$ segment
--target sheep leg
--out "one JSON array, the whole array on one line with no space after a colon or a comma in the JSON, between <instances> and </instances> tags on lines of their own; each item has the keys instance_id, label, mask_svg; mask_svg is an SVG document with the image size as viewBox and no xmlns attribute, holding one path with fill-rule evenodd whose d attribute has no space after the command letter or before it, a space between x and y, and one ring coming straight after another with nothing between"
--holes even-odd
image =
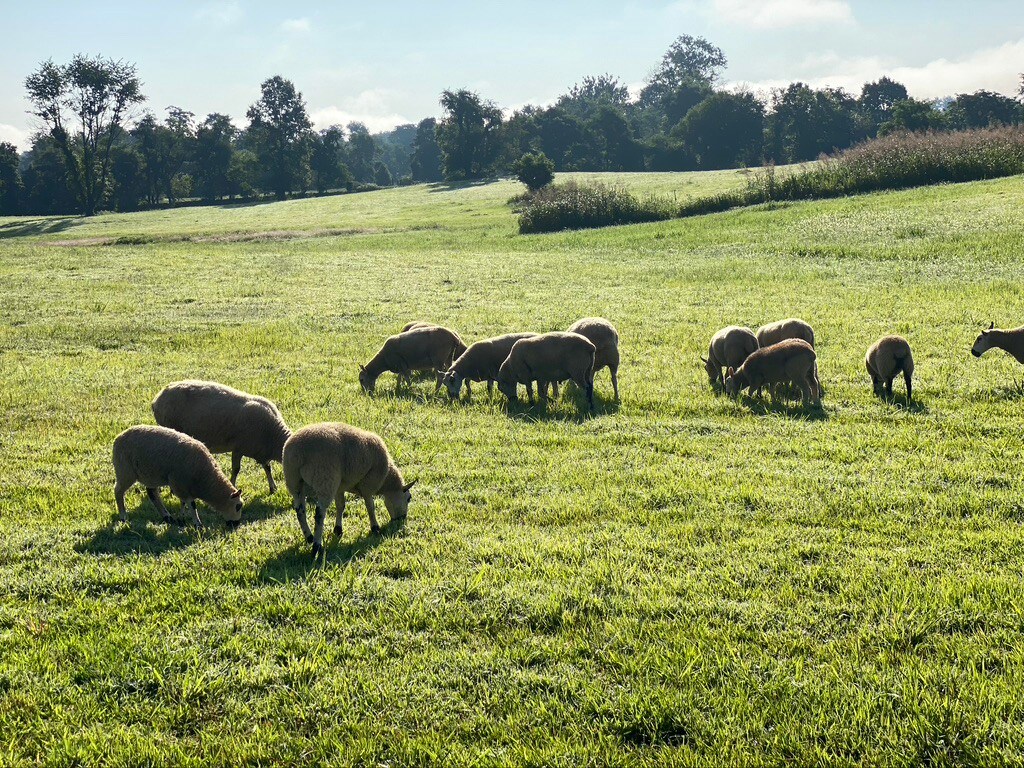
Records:
<instances>
[{"instance_id":1,"label":"sheep leg","mask_svg":"<svg viewBox=\"0 0 1024 768\"><path fill-rule=\"evenodd\" d=\"M615 400L618 401L619 399L619 395L617 373L617 367L610 367L611 378Z\"/></svg>"},{"instance_id":2,"label":"sheep leg","mask_svg":"<svg viewBox=\"0 0 1024 768\"><path fill-rule=\"evenodd\" d=\"M198 512L195 499L190 498L182 499L182 508L183 512L191 511L192 515L192 519L196 527L202 527L202 522Z\"/></svg>"},{"instance_id":3,"label":"sheep leg","mask_svg":"<svg viewBox=\"0 0 1024 768\"><path fill-rule=\"evenodd\" d=\"M124 497L125 492L131 486L125 486L119 482L115 484L114 490L115 502L119 515L120 522L127 522L127 514L125 506Z\"/></svg>"},{"instance_id":4,"label":"sheep leg","mask_svg":"<svg viewBox=\"0 0 1024 768\"><path fill-rule=\"evenodd\" d=\"M548 381L538 380L538 394L540 402L546 407L548 402Z\"/></svg>"},{"instance_id":5,"label":"sheep leg","mask_svg":"<svg viewBox=\"0 0 1024 768\"><path fill-rule=\"evenodd\" d=\"M467 378L465 381L465 385L467 400L471 400L472 396L471 385L470 379Z\"/></svg>"},{"instance_id":6,"label":"sheep leg","mask_svg":"<svg viewBox=\"0 0 1024 768\"><path fill-rule=\"evenodd\" d=\"M443 381L443 373L439 370L435 370L435 393L441 388Z\"/></svg>"},{"instance_id":7,"label":"sheep leg","mask_svg":"<svg viewBox=\"0 0 1024 768\"><path fill-rule=\"evenodd\" d=\"M885 392L887 397L891 399L893 396L893 388L892 390L893 382L893 378L888 379L885 383Z\"/></svg>"},{"instance_id":8,"label":"sheep leg","mask_svg":"<svg viewBox=\"0 0 1024 768\"><path fill-rule=\"evenodd\" d=\"M493 398L494 380L492 379L488 379L487 387L488 389L488 398L491 399Z\"/></svg>"},{"instance_id":9,"label":"sheep leg","mask_svg":"<svg viewBox=\"0 0 1024 768\"><path fill-rule=\"evenodd\" d=\"M586 395L589 403L590 411L593 412L596 410L594 399L594 386L592 378L586 382Z\"/></svg>"},{"instance_id":10,"label":"sheep leg","mask_svg":"<svg viewBox=\"0 0 1024 768\"><path fill-rule=\"evenodd\" d=\"M161 514L162 518L165 523L171 523L172 521L171 517L162 500L158 488L146 488L147 496L156 508Z\"/></svg>"},{"instance_id":11,"label":"sheep leg","mask_svg":"<svg viewBox=\"0 0 1024 768\"><path fill-rule=\"evenodd\" d=\"M381 530L375 515L375 508L373 495L368 493L364 493L363 496L365 502L370 523L371 531L374 534L379 535Z\"/></svg>"},{"instance_id":12,"label":"sheep leg","mask_svg":"<svg viewBox=\"0 0 1024 768\"><path fill-rule=\"evenodd\" d=\"M805 408L808 405L812 398L811 391L811 387L807 380L799 381L799 386L802 396L802 403Z\"/></svg>"},{"instance_id":13,"label":"sheep leg","mask_svg":"<svg viewBox=\"0 0 1024 768\"><path fill-rule=\"evenodd\" d=\"M312 553L315 561L323 553L323 532L327 506L330 501L325 502L318 498L315 508Z\"/></svg>"},{"instance_id":14,"label":"sheep leg","mask_svg":"<svg viewBox=\"0 0 1024 768\"><path fill-rule=\"evenodd\" d=\"M237 451L232 451L232 473L230 479L231 484L237 487L237 478L240 471L242 458L242 454Z\"/></svg>"},{"instance_id":15,"label":"sheep leg","mask_svg":"<svg viewBox=\"0 0 1024 768\"><path fill-rule=\"evenodd\" d=\"M911 376L910 372L904 369L903 374L905 382L907 394L907 401L909 404L912 400L912 389Z\"/></svg>"},{"instance_id":16,"label":"sheep leg","mask_svg":"<svg viewBox=\"0 0 1024 768\"><path fill-rule=\"evenodd\" d=\"M300 528L307 543L312 544L314 539L308 524L306 509L306 502L304 498L300 496L293 496L295 510Z\"/></svg>"},{"instance_id":17,"label":"sheep leg","mask_svg":"<svg viewBox=\"0 0 1024 768\"><path fill-rule=\"evenodd\" d=\"M267 462L262 465L267 477L269 489L269 493L272 494L276 493L277 488L273 476L271 462Z\"/></svg>"},{"instance_id":18,"label":"sheep leg","mask_svg":"<svg viewBox=\"0 0 1024 768\"><path fill-rule=\"evenodd\" d=\"M343 527L343 516L346 504L345 493L342 489L335 498L336 516L336 521L334 529L334 534L339 537L342 537Z\"/></svg>"},{"instance_id":19,"label":"sheep leg","mask_svg":"<svg viewBox=\"0 0 1024 768\"><path fill-rule=\"evenodd\" d=\"M526 383L526 388L528 396L528 401L530 405L534 405L533 382L528 380Z\"/></svg>"},{"instance_id":20,"label":"sheep leg","mask_svg":"<svg viewBox=\"0 0 1024 768\"><path fill-rule=\"evenodd\" d=\"M552 399L559 400L559 381L551 381Z\"/></svg>"}]
</instances>

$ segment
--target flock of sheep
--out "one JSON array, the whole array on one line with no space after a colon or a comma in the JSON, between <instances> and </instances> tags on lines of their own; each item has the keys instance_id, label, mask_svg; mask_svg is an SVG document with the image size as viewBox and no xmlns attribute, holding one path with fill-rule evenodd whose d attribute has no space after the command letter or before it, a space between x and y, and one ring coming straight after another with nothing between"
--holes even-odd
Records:
<instances>
[{"instance_id":1,"label":"flock of sheep","mask_svg":"<svg viewBox=\"0 0 1024 768\"><path fill-rule=\"evenodd\" d=\"M152 410L158 426L138 425L125 430L114 441L115 502L122 522L128 520L123 496L136 482L142 485L166 523L174 522L160 498L160 489L168 486L197 525L201 524L195 501L201 500L222 515L230 529L239 525L244 501L235 485L243 456L263 466L271 494L276 491L270 462L280 461L302 532L316 559L322 554L325 514L333 501L336 507L335 535L341 535L346 492L363 497L373 533L379 533L374 498L380 495L392 521L406 518L414 482L406 483L380 436L342 423L316 423L292 432L272 401L210 381L183 381L170 384L153 399ZM360 385L370 393L381 373L392 372L408 383L414 371L431 371L435 377L435 391L445 385L451 399L457 399L464 385L469 397L472 383L486 381L492 395L494 382L511 403L517 399L517 385L524 384L532 404L534 381L541 399L546 402L549 384L556 399L560 382L571 380L584 392L592 411L594 371L609 367L615 396L618 400L619 335L612 324L602 318L584 318L564 332L509 334L479 341L467 347L453 330L426 323L411 323L385 341L379 352L360 370ZM766 386L778 397L783 385L799 388L805 402L821 403L813 328L802 320L792 318L761 327L757 332L732 325L713 336L704 365L712 386L722 386L732 398L745 388L758 397ZM901 336L885 336L868 349L865 363L876 393L891 395L893 380L902 372L910 402L914 365L909 343ZM1024 328L1002 331L991 326L980 333L971 351L977 358L990 348L1002 348L1024 364ZM211 453L231 452L233 473L227 478ZM310 530L306 513L307 496L315 500L314 529Z\"/></svg>"}]
</instances>

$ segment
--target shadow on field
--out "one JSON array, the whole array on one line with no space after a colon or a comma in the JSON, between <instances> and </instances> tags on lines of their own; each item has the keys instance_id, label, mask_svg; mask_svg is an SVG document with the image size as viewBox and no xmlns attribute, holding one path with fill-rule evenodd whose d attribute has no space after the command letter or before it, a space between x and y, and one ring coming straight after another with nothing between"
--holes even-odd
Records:
<instances>
[{"instance_id":1,"label":"shadow on field","mask_svg":"<svg viewBox=\"0 0 1024 768\"><path fill-rule=\"evenodd\" d=\"M96 531L87 539L75 545L76 552L91 554L107 554L119 556L142 554L158 555L173 550L188 547L205 537L231 534L218 514L199 503L200 516L204 523L203 528L198 529L188 520L165 525L157 509L146 499L135 508L129 510L127 524L121 523L117 515L113 515L109 523ZM264 520L291 507L273 506L260 499L245 504L241 526ZM183 518L180 506L170 504L165 500L172 517L179 521Z\"/></svg>"},{"instance_id":2,"label":"shadow on field","mask_svg":"<svg viewBox=\"0 0 1024 768\"><path fill-rule=\"evenodd\" d=\"M68 217L34 219L11 222L0 226L0 239L50 234L62 232L76 225L82 221L81 217Z\"/></svg>"},{"instance_id":3,"label":"shadow on field","mask_svg":"<svg viewBox=\"0 0 1024 768\"><path fill-rule=\"evenodd\" d=\"M800 418L810 421L823 421L828 419L829 415L823 406L804 406L799 402L793 402L785 400L759 399L744 395L742 401L751 413L758 416L772 414L795 418Z\"/></svg>"},{"instance_id":4,"label":"shadow on field","mask_svg":"<svg viewBox=\"0 0 1024 768\"><path fill-rule=\"evenodd\" d=\"M406 524L406 520L391 520L383 526L380 534L366 533L358 539L340 542L331 532L333 525L333 516L329 510L325 527L323 559L313 559L310 546L299 536L294 544L267 561L260 570L257 577L259 581L281 583L306 578L310 573L320 568L335 565L343 565L361 558L380 545L387 539L400 535ZM346 519L350 516L346 510Z\"/></svg>"},{"instance_id":5,"label":"shadow on field","mask_svg":"<svg viewBox=\"0 0 1024 768\"><path fill-rule=\"evenodd\" d=\"M908 402L907 398L905 394L895 394L891 397L883 395L875 395L880 402L897 410L904 410L916 414L929 412L927 406L918 399Z\"/></svg>"},{"instance_id":6,"label":"shadow on field","mask_svg":"<svg viewBox=\"0 0 1024 768\"><path fill-rule=\"evenodd\" d=\"M528 422L558 421L578 423L582 423L596 417L617 413L620 409L620 403L611 398L605 398L595 392L594 398L595 410L591 413L584 394L573 387L567 387L559 399L552 401L564 407L553 409L551 404L545 405L538 399L534 406L520 400L507 405L506 412L508 418Z\"/></svg>"},{"instance_id":7,"label":"shadow on field","mask_svg":"<svg viewBox=\"0 0 1024 768\"><path fill-rule=\"evenodd\" d=\"M430 193L448 192L477 187L486 186L499 181L498 179L481 179L476 180L445 182L437 182L426 185Z\"/></svg>"}]
</instances>

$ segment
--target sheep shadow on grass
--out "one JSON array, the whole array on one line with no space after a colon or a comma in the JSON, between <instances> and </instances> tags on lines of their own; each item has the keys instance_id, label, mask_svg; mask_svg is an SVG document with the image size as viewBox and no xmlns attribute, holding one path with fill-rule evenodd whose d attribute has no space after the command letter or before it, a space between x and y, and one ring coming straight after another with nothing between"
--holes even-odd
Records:
<instances>
[{"instance_id":1,"label":"sheep shadow on grass","mask_svg":"<svg viewBox=\"0 0 1024 768\"><path fill-rule=\"evenodd\" d=\"M897 410L905 411L917 414L929 412L927 406L917 398L908 402L906 394L895 393L891 396L884 394L880 394L876 393L875 396L880 402Z\"/></svg>"},{"instance_id":2,"label":"sheep shadow on grass","mask_svg":"<svg viewBox=\"0 0 1024 768\"><path fill-rule=\"evenodd\" d=\"M561 421L565 422L582 423L594 418L617 413L622 405L611 397L606 398L595 392L594 397L594 410L590 411L585 395L581 391L569 386L557 400L550 401L546 404L538 399L533 405L521 400L506 404L506 414L510 419L532 423Z\"/></svg>"},{"instance_id":3,"label":"sheep shadow on grass","mask_svg":"<svg viewBox=\"0 0 1024 768\"><path fill-rule=\"evenodd\" d=\"M74 549L83 554L105 554L124 556L141 554L159 555L169 551L188 547L205 538L232 534L219 515L199 502L200 516L204 523L203 528L196 528L188 516L181 511L180 504L165 498L165 504L175 521L169 524L164 522L155 506L143 496L142 502L128 512L128 522L122 523L115 512L105 526L95 531L85 540L75 544ZM243 508L242 526L267 519L290 506L273 506L260 497Z\"/></svg>"},{"instance_id":4,"label":"sheep shadow on grass","mask_svg":"<svg viewBox=\"0 0 1024 768\"><path fill-rule=\"evenodd\" d=\"M799 418L809 421L824 421L829 419L829 415L823 405L809 405L805 406L799 401L793 401L781 399L777 400L769 398L756 398L745 394L739 402L742 402L753 415L764 416L771 414L794 418Z\"/></svg>"},{"instance_id":5,"label":"sheep shadow on grass","mask_svg":"<svg viewBox=\"0 0 1024 768\"><path fill-rule=\"evenodd\" d=\"M310 573L329 566L344 565L360 559L389 539L401 535L406 524L406 520L391 520L381 528L381 534L375 534L367 530L356 540L340 540L330 532L330 528L325 525L324 552L320 558L314 559L311 552L311 546L297 535L296 542L264 563L257 577L259 581L279 583L284 583L307 577ZM329 511L328 522L334 518Z\"/></svg>"},{"instance_id":6,"label":"sheep shadow on grass","mask_svg":"<svg viewBox=\"0 0 1024 768\"><path fill-rule=\"evenodd\" d=\"M77 225L84 220L80 217L67 216L68 217L19 220L0 225L0 239L23 237L59 233Z\"/></svg>"}]
</instances>

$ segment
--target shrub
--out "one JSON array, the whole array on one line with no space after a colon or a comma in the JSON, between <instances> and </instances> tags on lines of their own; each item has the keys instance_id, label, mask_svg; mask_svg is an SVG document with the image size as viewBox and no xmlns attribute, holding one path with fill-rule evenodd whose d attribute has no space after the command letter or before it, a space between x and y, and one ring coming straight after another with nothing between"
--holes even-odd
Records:
<instances>
[{"instance_id":1,"label":"shrub","mask_svg":"<svg viewBox=\"0 0 1024 768\"><path fill-rule=\"evenodd\" d=\"M548 186L532 194L523 201L519 216L519 232L526 234L657 221L671 218L673 211L670 203L653 197L640 199L627 190L598 183L584 184L572 181L562 184Z\"/></svg>"},{"instance_id":2,"label":"shrub","mask_svg":"<svg viewBox=\"0 0 1024 768\"><path fill-rule=\"evenodd\" d=\"M519 181L526 185L531 192L535 192L551 184L554 179L554 163L542 152L526 153L513 165L512 169Z\"/></svg>"}]
</instances>

